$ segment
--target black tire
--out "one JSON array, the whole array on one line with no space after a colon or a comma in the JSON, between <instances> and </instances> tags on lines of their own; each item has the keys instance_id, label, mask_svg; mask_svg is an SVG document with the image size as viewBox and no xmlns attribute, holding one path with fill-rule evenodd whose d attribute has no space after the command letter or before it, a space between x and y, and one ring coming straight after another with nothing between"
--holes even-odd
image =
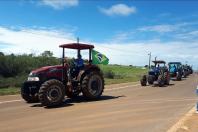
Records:
<instances>
[{"instance_id":1,"label":"black tire","mask_svg":"<svg viewBox=\"0 0 198 132\"><path fill-rule=\"evenodd\" d=\"M177 73L176 78L177 81L181 81L182 77L181 73Z\"/></svg>"},{"instance_id":2,"label":"black tire","mask_svg":"<svg viewBox=\"0 0 198 132\"><path fill-rule=\"evenodd\" d=\"M63 101L65 96L65 88L62 82L59 81L54 79L50 79L52 80L49 80L43 83L40 88L39 93L39 99L42 105L45 106L49 107L54 106L60 105Z\"/></svg>"},{"instance_id":3,"label":"black tire","mask_svg":"<svg viewBox=\"0 0 198 132\"><path fill-rule=\"evenodd\" d=\"M151 75L149 75L148 78L148 82L151 86L154 82L154 77Z\"/></svg>"},{"instance_id":4,"label":"black tire","mask_svg":"<svg viewBox=\"0 0 198 132\"><path fill-rule=\"evenodd\" d=\"M187 76L187 74L185 70L183 77L186 78Z\"/></svg>"},{"instance_id":5,"label":"black tire","mask_svg":"<svg viewBox=\"0 0 198 132\"><path fill-rule=\"evenodd\" d=\"M165 84L168 85L170 84L170 74L166 72L164 74Z\"/></svg>"},{"instance_id":6,"label":"black tire","mask_svg":"<svg viewBox=\"0 0 198 132\"><path fill-rule=\"evenodd\" d=\"M142 86L146 86L147 82L147 78L146 75L143 75L140 81L141 85Z\"/></svg>"},{"instance_id":7,"label":"black tire","mask_svg":"<svg viewBox=\"0 0 198 132\"><path fill-rule=\"evenodd\" d=\"M158 83L159 87L163 87L165 85L165 81L163 76L161 75L159 75L158 78Z\"/></svg>"},{"instance_id":8,"label":"black tire","mask_svg":"<svg viewBox=\"0 0 198 132\"><path fill-rule=\"evenodd\" d=\"M24 87L26 86L22 86L21 89L21 97L28 103L38 103L39 101L38 95L34 94L36 95L32 95L29 93L29 89L27 88Z\"/></svg>"},{"instance_id":9,"label":"black tire","mask_svg":"<svg viewBox=\"0 0 198 132\"><path fill-rule=\"evenodd\" d=\"M96 71L92 71L92 72L87 73L82 80L82 91L83 95L86 99L91 100L97 99L102 95L104 88L104 79L101 73Z\"/></svg>"}]
</instances>

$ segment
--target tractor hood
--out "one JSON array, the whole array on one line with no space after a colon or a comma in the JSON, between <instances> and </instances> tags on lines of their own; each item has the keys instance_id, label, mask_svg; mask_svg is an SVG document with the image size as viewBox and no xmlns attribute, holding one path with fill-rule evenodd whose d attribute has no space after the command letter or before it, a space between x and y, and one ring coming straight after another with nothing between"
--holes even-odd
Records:
<instances>
[{"instance_id":1,"label":"tractor hood","mask_svg":"<svg viewBox=\"0 0 198 132\"><path fill-rule=\"evenodd\" d=\"M41 73L42 72L46 72L52 70L58 70L63 68L63 66L61 65L56 65L54 66L47 66L36 69L31 72L33 74Z\"/></svg>"}]
</instances>

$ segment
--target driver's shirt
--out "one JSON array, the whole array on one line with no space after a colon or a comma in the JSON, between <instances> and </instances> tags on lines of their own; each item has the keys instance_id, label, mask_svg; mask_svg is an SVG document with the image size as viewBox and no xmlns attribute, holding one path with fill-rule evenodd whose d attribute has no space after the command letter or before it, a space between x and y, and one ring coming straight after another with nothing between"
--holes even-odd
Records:
<instances>
[{"instance_id":1,"label":"driver's shirt","mask_svg":"<svg viewBox=\"0 0 198 132\"><path fill-rule=\"evenodd\" d=\"M81 67L84 66L84 60L82 59L76 59L75 62L77 67Z\"/></svg>"}]
</instances>

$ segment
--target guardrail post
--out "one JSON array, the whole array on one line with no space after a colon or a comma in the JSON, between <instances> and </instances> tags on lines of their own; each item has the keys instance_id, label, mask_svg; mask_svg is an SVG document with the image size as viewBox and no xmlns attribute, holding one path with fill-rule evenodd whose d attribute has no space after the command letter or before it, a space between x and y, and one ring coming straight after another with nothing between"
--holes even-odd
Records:
<instances>
[{"instance_id":1,"label":"guardrail post","mask_svg":"<svg viewBox=\"0 0 198 132\"><path fill-rule=\"evenodd\" d=\"M197 101L196 108L196 113L198 113L198 103ZM198 87L197 85L196 91L197 97L198 95Z\"/></svg>"}]
</instances>

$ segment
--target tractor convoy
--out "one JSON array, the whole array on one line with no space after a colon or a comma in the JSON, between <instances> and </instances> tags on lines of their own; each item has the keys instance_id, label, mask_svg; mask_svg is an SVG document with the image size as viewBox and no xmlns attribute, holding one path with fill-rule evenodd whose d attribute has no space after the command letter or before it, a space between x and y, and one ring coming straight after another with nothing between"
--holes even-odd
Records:
<instances>
[{"instance_id":1,"label":"tractor convoy","mask_svg":"<svg viewBox=\"0 0 198 132\"><path fill-rule=\"evenodd\" d=\"M69 98L74 98L78 96L82 93L85 99L90 100L95 100L99 98L102 94L104 89L104 81L103 74L100 68L92 63L92 57L91 53L94 47L94 45L84 44L77 42L79 43L72 43L60 45L59 47L62 48L62 56L61 60L62 64L61 65L49 66L42 67L38 69L33 70L29 75L27 81L24 82L21 88L21 95L24 100L28 103L36 103L40 102L44 106L50 107L59 105L64 102L66 95L68 99ZM192 67L187 65L183 65L179 62L169 62L167 67L165 61L160 60L153 61L154 65L150 67L147 75L143 75L140 81L142 86L146 86L147 84L152 85L156 85L156 84L160 87L167 85L169 85L170 79L174 79L181 82L183 76L184 78L193 73ZM65 48L76 50L77 57L74 61L68 60L65 56ZM87 63L83 62L81 56L81 50L89 50L89 57Z\"/></svg>"},{"instance_id":2,"label":"tractor convoy","mask_svg":"<svg viewBox=\"0 0 198 132\"><path fill-rule=\"evenodd\" d=\"M147 75L143 75L140 81L140 82L142 86L146 86L147 84L152 85L154 84L160 86L158 87L162 87L166 85L169 85L170 80L173 79L171 80L181 81L183 76L183 78L185 78L189 75L193 73L193 70L191 66L186 65L182 65L181 62L170 62L168 63L168 67L164 64L166 64L166 62L162 60L157 60L159 61L153 61L154 65L150 68Z\"/></svg>"}]
</instances>

